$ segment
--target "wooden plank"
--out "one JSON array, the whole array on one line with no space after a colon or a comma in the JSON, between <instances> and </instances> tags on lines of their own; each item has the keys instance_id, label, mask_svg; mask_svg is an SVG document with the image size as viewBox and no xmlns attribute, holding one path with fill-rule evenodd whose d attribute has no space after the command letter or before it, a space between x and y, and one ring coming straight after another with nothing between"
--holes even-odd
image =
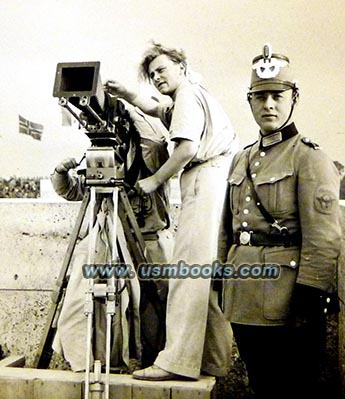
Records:
<instances>
[{"instance_id":1,"label":"wooden plank","mask_svg":"<svg viewBox=\"0 0 345 399\"><path fill-rule=\"evenodd\" d=\"M81 385L83 378L82 374L61 370L42 370L26 368L4 367L0 369L0 399L40 399L44 398L55 399L81 399Z\"/></svg>"},{"instance_id":2,"label":"wooden plank","mask_svg":"<svg viewBox=\"0 0 345 399\"><path fill-rule=\"evenodd\" d=\"M32 398L35 399L49 398L50 399L81 399L82 395L81 384L81 382L61 381L55 381L33 380L33 388L34 394Z\"/></svg>"},{"instance_id":3,"label":"wooden plank","mask_svg":"<svg viewBox=\"0 0 345 399\"><path fill-rule=\"evenodd\" d=\"M5 358L0 361L0 367L24 367L25 363L25 356L19 355L11 355Z\"/></svg>"},{"instance_id":4,"label":"wooden plank","mask_svg":"<svg viewBox=\"0 0 345 399\"><path fill-rule=\"evenodd\" d=\"M171 394L171 399L211 399L213 398L212 393L211 391L202 389L203 390L193 388L191 387L183 387L174 388L173 386Z\"/></svg>"},{"instance_id":5,"label":"wooden plank","mask_svg":"<svg viewBox=\"0 0 345 399\"><path fill-rule=\"evenodd\" d=\"M120 378L118 380L115 376L115 380L112 375L110 377L109 398L110 399L132 399L132 385L127 383L124 379ZM81 398L85 398L85 385L84 380L81 384ZM90 397L91 399L91 394Z\"/></svg>"},{"instance_id":6,"label":"wooden plank","mask_svg":"<svg viewBox=\"0 0 345 399\"><path fill-rule=\"evenodd\" d=\"M171 399L213 399L215 392L215 377L202 377L197 381L190 381L186 383L185 381L177 381L175 385L171 387Z\"/></svg>"},{"instance_id":7,"label":"wooden plank","mask_svg":"<svg viewBox=\"0 0 345 399\"><path fill-rule=\"evenodd\" d=\"M0 399L30 399L34 397L33 382L25 380L15 380L3 379L5 380L0 379Z\"/></svg>"},{"instance_id":8,"label":"wooden plank","mask_svg":"<svg viewBox=\"0 0 345 399\"><path fill-rule=\"evenodd\" d=\"M145 385L145 382L143 385L139 386L133 386L132 391L132 399L170 399L170 388L171 387L158 384L154 385Z\"/></svg>"},{"instance_id":9,"label":"wooden plank","mask_svg":"<svg viewBox=\"0 0 345 399\"><path fill-rule=\"evenodd\" d=\"M110 385L109 393L110 399L131 399L132 397L132 385L123 383L120 383L120 381L117 381L117 382Z\"/></svg>"},{"instance_id":10,"label":"wooden plank","mask_svg":"<svg viewBox=\"0 0 345 399\"><path fill-rule=\"evenodd\" d=\"M162 399L160 398L169 399L213 399L215 390L215 377L202 377L197 381L190 381L186 380L184 381L174 380L157 382L136 380L132 379L133 389L132 387L133 394L132 399Z\"/></svg>"},{"instance_id":11,"label":"wooden plank","mask_svg":"<svg viewBox=\"0 0 345 399\"><path fill-rule=\"evenodd\" d=\"M71 371L61 370L48 370L28 368L6 367L0 368L0 380L17 380L15 381L24 380L30 381L33 380L56 381L74 382L79 383L84 380L84 373L76 373Z\"/></svg>"},{"instance_id":12,"label":"wooden plank","mask_svg":"<svg viewBox=\"0 0 345 399\"><path fill-rule=\"evenodd\" d=\"M44 398L55 399L79 399L83 397L82 394L85 376L84 373L76 373L71 371L8 367L0 367L0 399L40 399ZM214 394L215 380L213 377L203 377L197 381L162 381L158 382L137 380L133 379L131 375L118 374L113 374L109 376L110 388L110 399L202 399L212 399Z\"/></svg>"}]
</instances>

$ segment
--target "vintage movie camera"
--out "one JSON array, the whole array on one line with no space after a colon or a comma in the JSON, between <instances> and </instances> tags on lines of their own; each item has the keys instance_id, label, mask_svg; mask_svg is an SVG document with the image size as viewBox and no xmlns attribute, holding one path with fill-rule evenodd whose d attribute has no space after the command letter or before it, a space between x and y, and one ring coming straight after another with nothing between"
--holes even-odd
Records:
<instances>
[{"instance_id":1,"label":"vintage movie camera","mask_svg":"<svg viewBox=\"0 0 345 399\"><path fill-rule=\"evenodd\" d=\"M92 143L86 154L86 185L113 186L120 184L126 167L125 163L130 139L129 134L131 127L129 115L122 102L104 91L100 76L100 62L76 62L72 63L57 63L53 95L59 98L59 105L65 108L79 123Z\"/></svg>"}]
</instances>

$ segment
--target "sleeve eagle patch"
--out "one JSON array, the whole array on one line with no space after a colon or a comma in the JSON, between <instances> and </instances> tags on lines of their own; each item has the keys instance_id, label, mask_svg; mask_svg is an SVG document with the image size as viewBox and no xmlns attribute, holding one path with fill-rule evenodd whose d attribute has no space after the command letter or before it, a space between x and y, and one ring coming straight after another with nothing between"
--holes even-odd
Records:
<instances>
[{"instance_id":1,"label":"sleeve eagle patch","mask_svg":"<svg viewBox=\"0 0 345 399\"><path fill-rule=\"evenodd\" d=\"M321 187L316 192L314 198L314 205L316 210L321 213L326 214L332 214L334 206L335 202L336 204L336 199L334 195L331 191Z\"/></svg>"}]
</instances>

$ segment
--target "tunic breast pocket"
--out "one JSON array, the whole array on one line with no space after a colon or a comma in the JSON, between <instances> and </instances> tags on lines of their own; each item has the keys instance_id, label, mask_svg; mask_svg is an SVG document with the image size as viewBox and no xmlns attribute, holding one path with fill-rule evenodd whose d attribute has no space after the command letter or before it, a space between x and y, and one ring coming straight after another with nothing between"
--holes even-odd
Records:
<instances>
[{"instance_id":1,"label":"tunic breast pocket","mask_svg":"<svg viewBox=\"0 0 345 399\"><path fill-rule=\"evenodd\" d=\"M240 207L241 202L243 199L245 188L245 184L244 182L245 176L241 174L234 174L234 172L229 180L230 190L230 206L233 214L236 215L239 213Z\"/></svg>"},{"instance_id":2,"label":"tunic breast pocket","mask_svg":"<svg viewBox=\"0 0 345 399\"><path fill-rule=\"evenodd\" d=\"M296 180L293 175L293 171L281 171L277 173L271 172L270 174L258 175L255 181L255 186L260 200L265 207L273 216L278 217L297 210L296 191L297 189Z\"/></svg>"}]
</instances>

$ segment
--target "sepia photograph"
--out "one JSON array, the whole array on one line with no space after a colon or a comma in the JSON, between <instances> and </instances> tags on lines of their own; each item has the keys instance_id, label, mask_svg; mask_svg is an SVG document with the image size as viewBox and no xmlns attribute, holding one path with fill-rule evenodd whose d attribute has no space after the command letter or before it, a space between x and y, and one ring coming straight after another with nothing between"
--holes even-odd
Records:
<instances>
[{"instance_id":1,"label":"sepia photograph","mask_svg":"<svg viewBox=\"0 0 345 399\"><path fill-rule=\"evenodd\" d=\"M345 1L297 0L97 0L0 0L0 90L0 246L2 255L0 289L0 399L193 399L342 399L345 395L345 120L344 60L345 56Z\"/></svg>"}]
</instances>

